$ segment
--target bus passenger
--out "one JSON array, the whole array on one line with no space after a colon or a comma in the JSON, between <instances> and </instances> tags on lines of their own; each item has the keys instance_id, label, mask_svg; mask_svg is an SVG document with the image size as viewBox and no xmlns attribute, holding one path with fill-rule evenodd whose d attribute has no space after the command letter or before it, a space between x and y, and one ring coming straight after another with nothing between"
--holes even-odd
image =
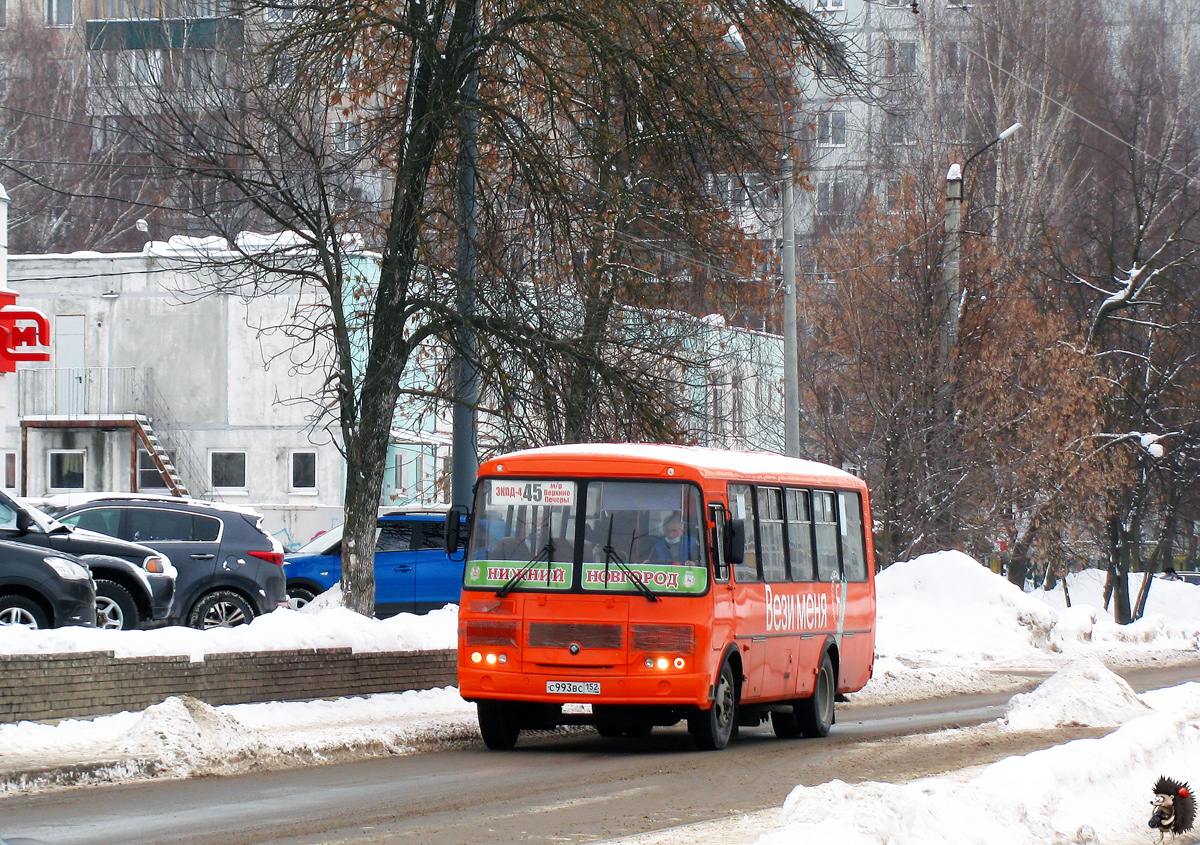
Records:
<instances>
[{"instance_id":1,"label":"bus passenger","mask_svg":"<svg viewBox=\"0 0 1200 845\"><path fill-rule=\"evenodd\" d=\"M657 539L651 549L647 562L662 562L692 565L696 565L698 557L696 540L685 532L683 523L677 512L671 514L663 523L663 536Z\"/></svg>"}]
</instances>

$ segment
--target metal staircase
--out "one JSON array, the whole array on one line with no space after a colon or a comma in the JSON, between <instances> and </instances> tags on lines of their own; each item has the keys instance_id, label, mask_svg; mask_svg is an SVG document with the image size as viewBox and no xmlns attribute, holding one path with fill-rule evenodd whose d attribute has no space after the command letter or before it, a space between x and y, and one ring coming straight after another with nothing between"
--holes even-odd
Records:
<instances>
[{"instance_id":1,"label":"metal staircase","mask_svg":"<svg viewBox=\"0 0 1200 845\"><path fill-rule=\"evenodd\" d=\"M159 473L173 494L182 497L191 497L189 491L177 469L169 453L163 446L153 429L150 418L137 414L133 420L136 437L146 450Z\"/></svg>"}]
</instances>

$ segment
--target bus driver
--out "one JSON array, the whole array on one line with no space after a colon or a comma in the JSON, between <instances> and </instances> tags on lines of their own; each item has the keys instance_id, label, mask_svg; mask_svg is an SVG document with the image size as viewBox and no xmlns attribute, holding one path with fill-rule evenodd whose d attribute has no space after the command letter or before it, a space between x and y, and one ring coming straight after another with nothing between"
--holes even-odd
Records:
<instances>
[{"instance_id":1,"label":"bus driver","mask_svg":"<svg viewBox=\"0 0 1200 845\"><path fill-rule=\"evenodd\" d=\"M652 546L647 562L662 562L679 564L696 565L698 560L697 544L694 538L684 532L684 526L679 514L675 511L662 524L663 535Z\"/></svg>"}]
</instances>

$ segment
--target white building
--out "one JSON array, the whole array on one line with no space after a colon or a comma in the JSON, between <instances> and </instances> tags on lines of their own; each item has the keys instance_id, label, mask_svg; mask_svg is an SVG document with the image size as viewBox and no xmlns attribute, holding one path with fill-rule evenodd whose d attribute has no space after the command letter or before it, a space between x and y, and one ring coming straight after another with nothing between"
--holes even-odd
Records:
<instances>
[{"instance_id":1,"label":"white building","mask_svg":"<svg viewBox=\"0 0 1200 845\"><path fill-rule=\"evenodd\" d=\"M290 548L342 521L344 462L331 433L336 425L312 425L313 398L325 374L295 364L289 338L266 330L294 307L298 294L294 289L252 299L221 294L184 298L178 291L197 289L197 275L213 271L150 249L141 253L8 256L5 241L0 289L17 293L22 311L40 312L48 324L48 346L36 347L48 360L25 363L0 376L0 448L5 488L23 496L42 496L78 491L173 492L255 507L264 513L266 527ZM389 453L383 505L432 504L446 499L438 480L448 458L448 437L437 414L412 418L384 447ZM6 217L7 195L0 199Z\"/></svg>"}]
</instances>

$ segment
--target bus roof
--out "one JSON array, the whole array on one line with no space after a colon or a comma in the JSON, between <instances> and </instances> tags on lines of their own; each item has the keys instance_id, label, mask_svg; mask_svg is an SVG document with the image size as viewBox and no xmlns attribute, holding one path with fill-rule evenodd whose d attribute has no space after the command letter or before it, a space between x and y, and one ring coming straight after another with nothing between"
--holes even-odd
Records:
<instances>
[{"instance_id":1,"label":"bus roof","mask_svg":"<svg viewBox=\"0 0 1200 845\"><path fill-rule=\"evenodd\" d=\"M494 457L479 467L481 473L495 472L497 463L513 460L522 461L585 461L593 459L619 460L626 463L644 463L649 465L676 464L691 466L702 472L733 476L794 476L817 477L857 487L863 485L862 480L852 474L824 463L763 452L752 452L667 444L613 443L591 443L549 446L518 451Z\"/></svg>"}]
</instances>

